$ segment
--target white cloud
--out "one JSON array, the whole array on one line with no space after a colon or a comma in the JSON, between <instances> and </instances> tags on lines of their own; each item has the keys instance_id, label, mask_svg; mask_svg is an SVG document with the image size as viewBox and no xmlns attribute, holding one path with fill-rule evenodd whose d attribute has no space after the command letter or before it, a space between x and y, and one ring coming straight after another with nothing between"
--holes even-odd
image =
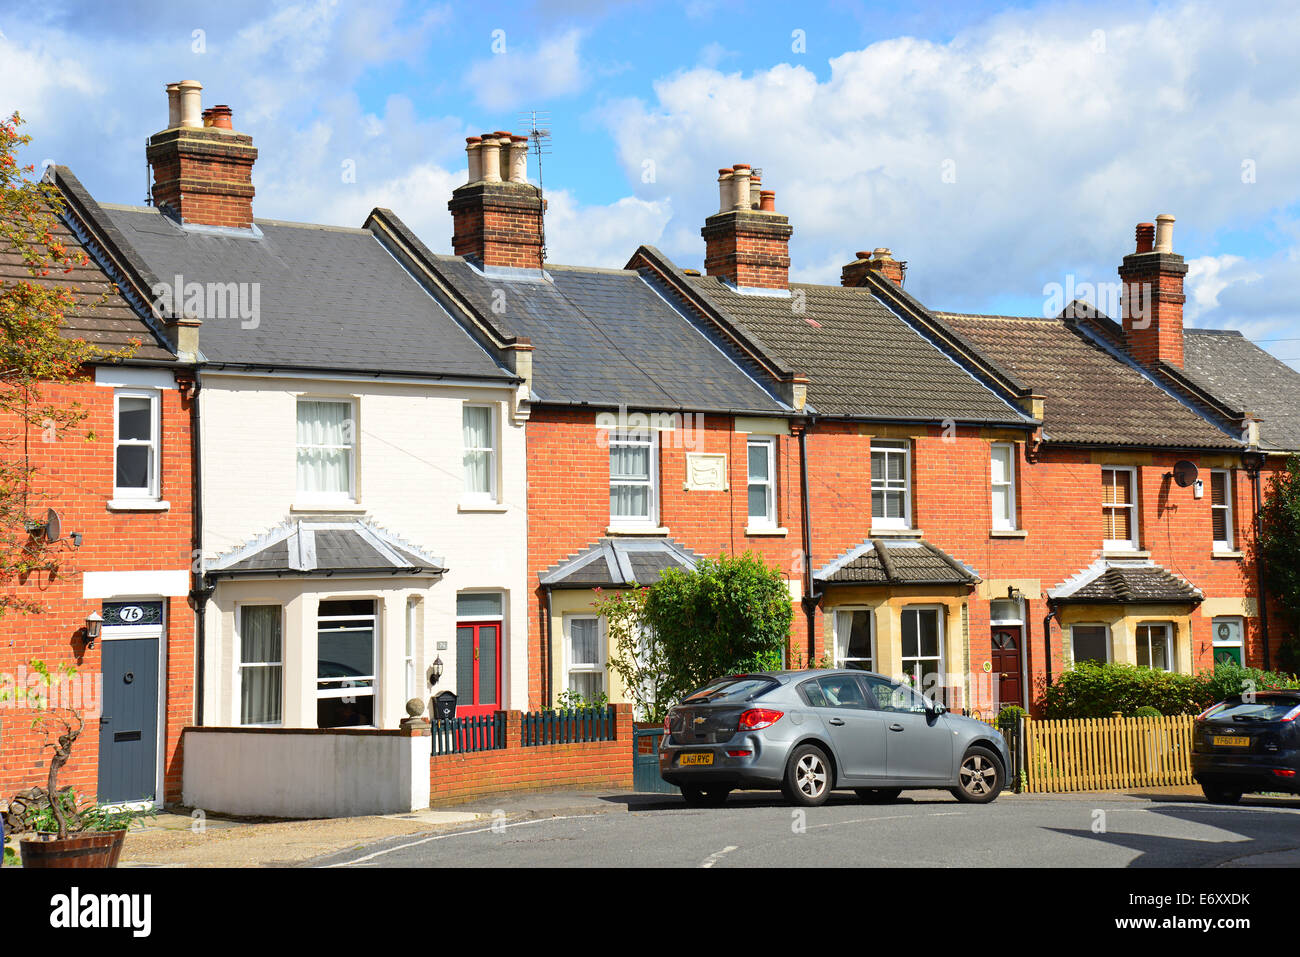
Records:
<instances>
[{"instance_id":1,"label":"white cloud","mask_svg":"<svg viewBox=\"0 0 1300 957\"><path fill-rule=\"evenodd\" d=\"M581 61L579 49L583 34L581 30L574 28L543 41L532 53L516 48L510 32L506 30L504 52L494 53L470 66L465 77L466 88L481 106L494 110L505 110L577 92L586 86L591 74Z\"/></svg>"},{"instance_id":2,"label":"white cloud","mask_svg":"<svg viewBox=\"0 0 1300 957\"><path fill-rule=\"evenodd\" d=\"M546 219L547 258L550 262L612 268L622 268L640 244L657 244L672 214L669 200L651 202L628 196L608 205L582 206L567 190L547 190L548 209Z\"/></svg>"}]
</instances>

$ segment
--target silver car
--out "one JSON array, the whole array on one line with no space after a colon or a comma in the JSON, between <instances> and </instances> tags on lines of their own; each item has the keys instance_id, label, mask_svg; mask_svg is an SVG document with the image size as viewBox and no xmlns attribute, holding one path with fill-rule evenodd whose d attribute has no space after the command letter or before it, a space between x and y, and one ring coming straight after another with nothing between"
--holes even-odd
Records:
<instances>
[{"instance_id":1,"label":"silver car","mask_svg":"<svg viewBox=\"0 0 1300 957\"><path fill-rule=\"evenodd\" d=\"M661 777L680 788L689 805L720 806L732 790L781 790L789 801L806 807L824 804L833 789L853 789L864 802L894 801L903 789L946 788L961 801L984 804L995 799L1006 781L1009 758L1004 736L988 724L953 714L910 688L868 671L807 670L731 675L690 694L667 714L659 761Z\"/></svg>"}]
</instances>

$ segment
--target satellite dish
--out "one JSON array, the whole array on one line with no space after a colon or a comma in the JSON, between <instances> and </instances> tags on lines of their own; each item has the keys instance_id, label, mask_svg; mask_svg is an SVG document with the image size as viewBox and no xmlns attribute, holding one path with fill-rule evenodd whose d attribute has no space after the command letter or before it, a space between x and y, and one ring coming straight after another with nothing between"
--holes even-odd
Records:
<instances>
[{"instance_id":1,"label":"satellite dish","mask_svg":"<svg viewBox=\"0 0 1300 957\"><path fill-rule=\"evenodd\" d=\"M58 514L54 509L50 508L47 512L45 523L44 537L47 543L54 543L60 540L62 530L61 525L61 520Z\"/></svg>"},{"instance_id":2,"label":"satellite dish","mask_svg":"<svg viewBox=\"0 0 1300 957\"><path fill-rule=\"evenodd\" d=\"M1197 480L1199 476L1199 469L1194 463L1186 460L1181 460L1175 464L1172 474L1177 485L1184 488L1192 486Z\"/></svg>"}]
</instances>

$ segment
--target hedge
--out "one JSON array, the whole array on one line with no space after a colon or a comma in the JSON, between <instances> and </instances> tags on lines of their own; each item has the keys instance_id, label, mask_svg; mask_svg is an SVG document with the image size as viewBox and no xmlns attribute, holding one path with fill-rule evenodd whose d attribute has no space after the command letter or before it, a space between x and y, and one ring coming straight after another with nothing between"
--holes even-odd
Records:
<instances>
[{"instance_id":1,"label":"hedge","mask_svg":"<svg viewBox=\"0 0 1300 957\"><path fill-rule=\"evenodd\" d=\"M1062 674L1045 692L1045 713L1047 718L1107 718L1117 711L1126 716L1135 716L1140 708L1153 708L1163 715L1196 714L1215 703L1249 688L1252 682L1255 691L1300 687L1300 678L1227 664L1218 664L1214 670L1192 675L1165 672L1126 664L1080 662Z\"/></svg>"}]
</instances>

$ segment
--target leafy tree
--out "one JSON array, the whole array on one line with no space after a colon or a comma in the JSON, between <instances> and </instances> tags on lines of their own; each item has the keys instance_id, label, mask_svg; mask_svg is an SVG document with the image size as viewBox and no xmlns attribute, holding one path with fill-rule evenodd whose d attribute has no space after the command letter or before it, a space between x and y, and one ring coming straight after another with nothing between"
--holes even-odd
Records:
<instances>
[{"instance_id":1,"label":"leafy tree","mask_svg":"<svg viewBox=\"0 0 1300 957\"><path fill-rule=\"evenodd\" d=\"M7 611L34 612L42 609L38 602L13 591L33 573L57 573L59 552L46 548L38 536L30 535L36 513L31 444L72 430L86 415L76 403L59 405L43 397L45 386L77 379L85 362L93 356L123 357L131 351L102 351L85 341L60 334L66 313L77 304L77 296L65 283L53 284L49 278L89 262L83 251L66 247L57 237L57 216L62 210L62 201L54 185L33 180L34 166L19 167L15 153L31 139L19 132L21 117L16 113L0 122L0 257L19 263L27 278L0 275L0 421L5 425L0 437L0 616Z\"/></svg>"},{"instance_id":2,"label":"leafy tree","mask_svg":"<svg viewBox=\"0 0 1300 957\"><path fill-rule=\"evenodd\" d=\"M1272 476L1261 516L1261 534L1258 546L1259 556L1264 563L1266 590L1276 601L1289 633L1289 639L1282 644L1279 653L1280 662L1289 670L1300 671L1300 655L1296 646L1300 638L1300 456L1292 456L1284 469Z\"/></svg>"}]
</instances>

